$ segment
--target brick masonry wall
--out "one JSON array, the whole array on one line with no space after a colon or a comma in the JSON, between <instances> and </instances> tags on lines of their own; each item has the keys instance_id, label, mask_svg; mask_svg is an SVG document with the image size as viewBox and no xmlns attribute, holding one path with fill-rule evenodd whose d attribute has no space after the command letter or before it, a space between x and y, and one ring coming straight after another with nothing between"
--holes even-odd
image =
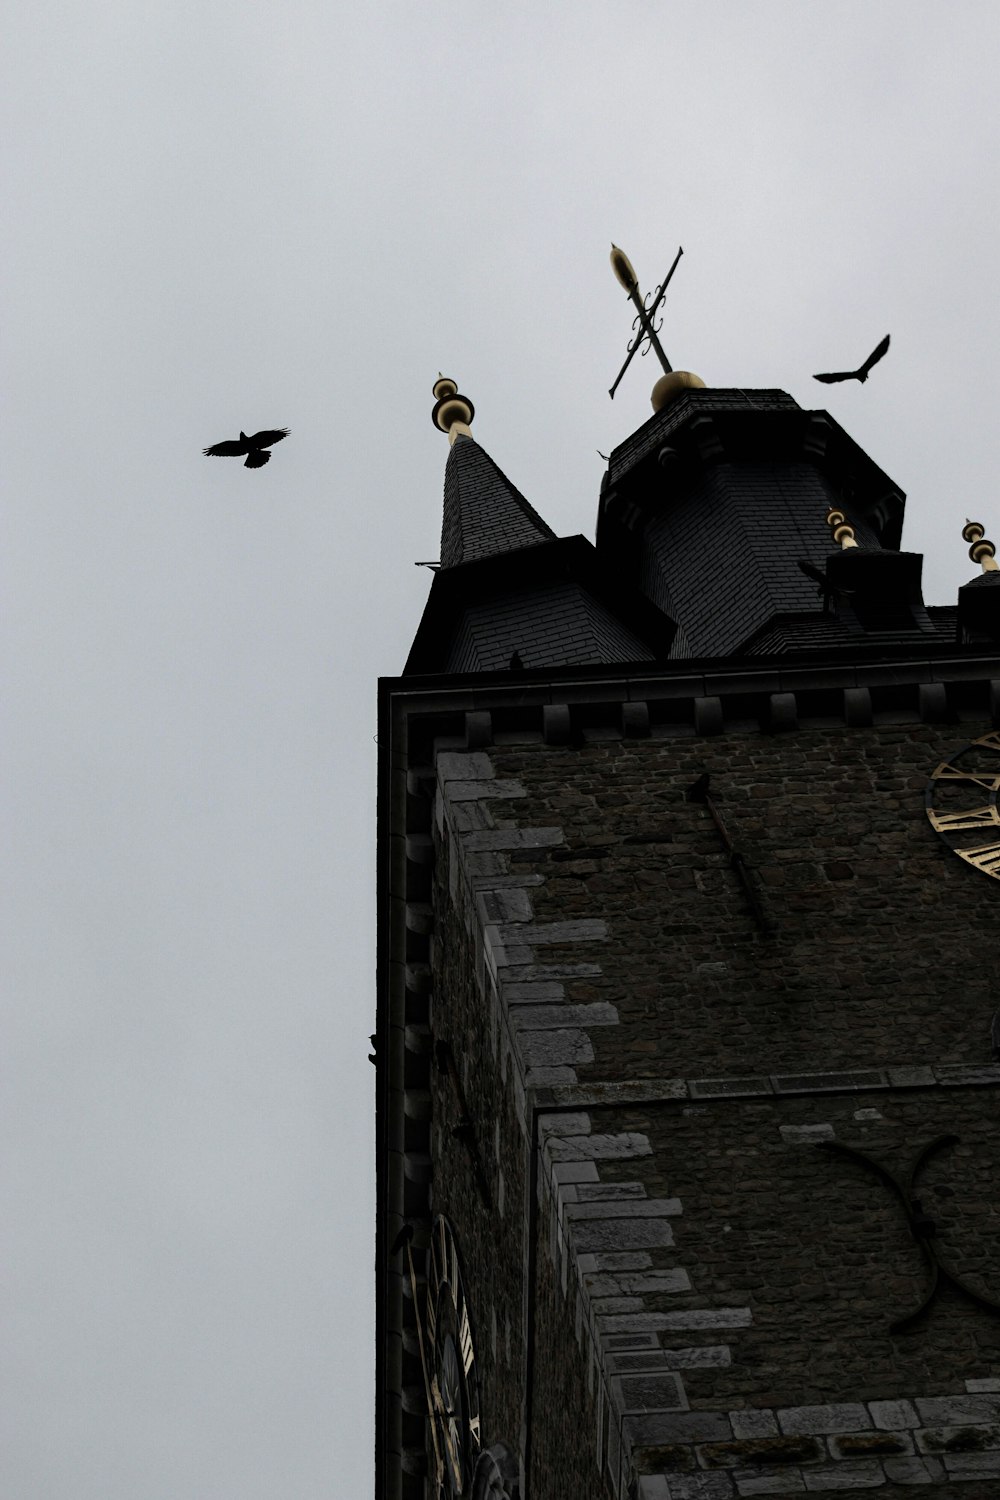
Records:
<instances>
[{"instance_id":1,"label":"brick masonry wall","mask_svg":"<svg viewBox=\"0 0 1000 1500\"><path fill-rule=\"evenodd\" d=\"M460 1223L481 1347L503 1355L483 1377L487 1441L516 1438L525 1368L522 1328L534 1319L536 1400L532 1454L538 1474L575 1474L573 1493L595 1493L577 1469L601 1471L614 1494L635 1470L639 1500L878 1489L882 1492L995 1496L1000 1485L1000 1323L949 1287L915 1331L891 1337L886 1324L918 1301L929 1275L890 1187L857 1161L817 1151L818 1142L835 1139L869 1152L904 1177L915 1150L947 1131L962 1139L926 1164L920 1181L943 1261L982 1293L1000 1298L995 1148L998 1073L990 1067L989 1024L1000 998L993 948L1000 889L940 845L922 811L929 771L982 728L907 726L629 742L596 739L571 750L514 743L473 755L440 756L433 1030L454 1037L495 1202L479 1204L467 1150L448 1135L457 1102L442 1077L434 1085L435 1207ZM704 771L777 931L761 935L704 805L684 801L684 789ZM535 1306L529 1309L525 1281L532 1134L539 1121L552 1125L540 1158ZM592 1171L556 1171L561 1149L586 1162L573 1136L648 1142L644 1151L589 1158ZM536 1111L590 1097L575 1131ZM552 1422L551 1408L579 1401L573 1421ZM564 1492L537 1484L532 1500Z\"/></svg>"},{"instance_id":2,"label":"brick masonry wall","mask_svg":"<svg viewBox=\"0 0 1000 1500\"><path fill-rule=\"evenodd\" d=\"M600 917L610 927L599 980L573 982L570 999L614 1003L623 1024L593 1036L594 1061L579 1068L582 1079L662 1077L666 1058L671 1076L852 1068L884 1063L988 1064L990 1019L1000 1003L1000 970L989 948L998 923L998 884L965 866L938 841L924 815L923 794L930 771L965 741L989 730L986 725L956 728L921 725L869 730L811 729L788 735L731 734L715 739L594 743L579 750L499 746L494 755L498 777L516 776L527 795L515 805L517 824L559 825L564 845L514 855L517 865L546 877L533 902L537 921ZM712 793L778 930L774 940L762 940L706 808L684 800L685 791L703 771L710 773ZM510 803L496 813L499 828L515 821Z\"/></svg>"}]
</instances>

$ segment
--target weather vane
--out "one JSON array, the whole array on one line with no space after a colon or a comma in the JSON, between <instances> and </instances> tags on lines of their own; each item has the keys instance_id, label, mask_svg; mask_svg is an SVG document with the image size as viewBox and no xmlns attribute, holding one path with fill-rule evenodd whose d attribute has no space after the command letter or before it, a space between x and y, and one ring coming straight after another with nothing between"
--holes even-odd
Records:
<instances>
[{"instance_id":1,"label":"weather vane","mask_svg":"<svg viewBox=\"0 0 1000 1500\"><path fill-rule=\"evenodd\" d=\"M611 263L616 278L627 292L637 311L633 324L636 333L629 346L626 359L609 393L611 400L636 351L641 348L643 356L652 348L665 374L672 374L672 368L660 343L657 335L663 321L655 325L654 320L684 249L679 248L673 263L663 281L655 290L650 307L645 306L648 299L641 294L636 275L629 258L621 249L612 244Z\"/></svg>"}]
</instances>

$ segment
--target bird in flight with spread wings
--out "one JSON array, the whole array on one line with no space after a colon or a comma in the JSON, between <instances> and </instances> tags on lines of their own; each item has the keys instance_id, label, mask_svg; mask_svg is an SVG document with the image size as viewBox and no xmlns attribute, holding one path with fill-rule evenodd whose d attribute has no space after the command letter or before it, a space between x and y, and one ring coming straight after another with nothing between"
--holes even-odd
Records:
<instances>
[{"instance_id":1,"label":"bird in flight with spread wings","mask_svg":"<svg viewBox=\"0 0 1000 1500\"><path fill-rule=\"evenodd\" d=\"M863 383L867 380L869 374L874 365L886 354L890 343L890 336L886 335L860 367L852 371L816 374L813 378L823 383L834 383L852 379L856 379Z\"/></svg>"},{"instance_id":2,"label":"bird in flight with spread wings","mask_svg":"<svg viewBox=\"0 0 1000 1500\"><path fill-rule=\"evenodd\" d=\"M202 452L207 456L245 456L245 467L258 468L268 463L272 455L268 449L289 434L289 428L262 430L249 437L241 430L238 440L226 440L205 448Z\"/></svg>"}]
</instances>

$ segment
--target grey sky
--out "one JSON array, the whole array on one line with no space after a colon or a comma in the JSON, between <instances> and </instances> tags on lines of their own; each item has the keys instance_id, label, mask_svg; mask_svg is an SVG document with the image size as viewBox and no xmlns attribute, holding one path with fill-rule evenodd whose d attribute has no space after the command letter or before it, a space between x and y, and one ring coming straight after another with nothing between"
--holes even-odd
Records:
<instances>
[{"instance_id":1,"label":"grey sky","mask_svg":"<svg viewBox=\"0 0 1000 1500\"><path fill-rule=\"evenodd\" d=\"M927 600L944 604L973 572L958 532L969 514L1000 542L994 432L997 382L995 77L1000 11L995 3L814 3L403 4L61 3L8 6L2 119L6 158L5 533L8 806L2 1178L6 1294L0 1492L14 1500L341 1500L371 1487L372 1070L365 1060L373 1017L375 677L400 670L430 582L413 560L437 557L445 440L430 427L431 384L441 369L477 404L476 436L557 532L594 534L599 458L647 416L652 364L637 361L609 403L631 322L606 260L613 236L651 288L684 244L661 335L673 363L719 385L776 386L831 412L909 494L905 545L924 551ZM258 473L200 450L239 431L288 424L293 434ZM894 344L866 386L821 388L810 373L856 365L887 331Z\"/></svg>"}]
</instances>

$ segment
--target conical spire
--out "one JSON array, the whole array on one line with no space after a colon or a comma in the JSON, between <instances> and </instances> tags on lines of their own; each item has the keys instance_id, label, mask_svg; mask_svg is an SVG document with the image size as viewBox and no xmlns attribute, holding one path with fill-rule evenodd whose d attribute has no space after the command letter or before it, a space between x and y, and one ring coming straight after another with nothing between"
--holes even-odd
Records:
<instances>
[{"instance_id":1,"label":"conical spire","mask_svg":"<svg viewBox=\"0 0 1000 1500\"><path fill-rule=\"evenodd\" d=\"M471 403L459 394L454 381L441 377L433 387L437 402L433 414L434 424L447 432L452 445L446 468L440 565L446 568L555 539L555 534L473 438L468 427L475 413Z\"/></svg>"},{"instance_id":2,"label":"conical spire","mask_svg":"<svg viewBox=\"0 0 1000 1500\"><path fill-rule=\"evenodd\" d=\"M635 590L624 590L599 567L594 546L582 536L559 538L471 436L472 403L458 392L455 382L443 377L435 384L434 424L448 434L451 447L446 469L441 553L424 613L405 668L406 673L520 672L557 667L666 659L674 634L674 623Z\"/></svg>"}]
</instances>

